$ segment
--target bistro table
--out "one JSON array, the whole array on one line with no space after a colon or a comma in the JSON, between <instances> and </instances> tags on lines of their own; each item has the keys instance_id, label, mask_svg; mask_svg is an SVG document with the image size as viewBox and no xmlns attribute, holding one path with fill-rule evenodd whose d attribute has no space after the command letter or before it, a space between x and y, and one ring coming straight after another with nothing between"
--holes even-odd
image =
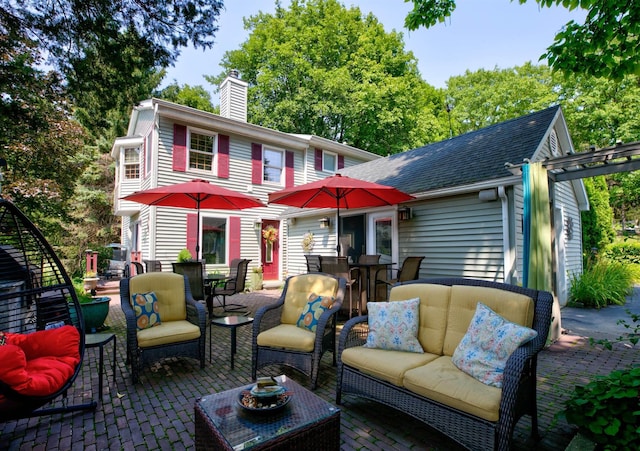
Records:
<instances>
[{"instance_id":1,"label":"bistro table","mask_svg":"<svg viewBox=\"0 0 640 451\"><path fill-rule=\"evenodd\" d=\"M269 412L257 412L247 411L239 405L239 399L243 391L249 391L254 384L204 396L195 402L195 447L196 451L215 450L284 450L303 449L340 450L340 409L329 403L286 376L277 376L278 383L286 388L291 394L290 402L277 410Z\"/></svg>"},{"instance_id":2,"label":"bistro table","mask_svg":"<svg viewBox=\"0 0 640 451\"><path fill-rule=\"evenodd\" d=\"M85 345L86 349L99 347L99 389L98 389L100 401L102 402L104 363L104 346L113 340L113 359L112 368L114 383L116 382L116 333L95 333L93 334L85 334Z\"/></svg>"},{"instance_id":3,"label":"bistro table","mask_svg":"<svg viewBox=\"0 0 640 451\"><path fill-rule=\"evenodd\" d=\"M380 262L372 263L353 263L349 263L349 268L359 268L360 270L364 270L366 281L365 290L367 303L371 302L370 284L371 286L371 269L373 268L377 270L385 266L385 271L391 266L396 264L391 262L387 263ZM373 289L375 294L375 280ZM362 312L359 313L362 314Z\"/></svg>"},{"instance_id":4,"label":"bistro table","mask_svg":"<svg viewBox=\"0 0 640 451\"><path fill-rule=\"evenodd\" d=\"M236 352L236 329L241 326L253 323L254 319L251 317L236 315L214 318L211 321L211 325L229 328L231 329L231 355L230 359L231 369L234 369L234 356ZM212 331L210 331L209 349L210 359L210 363L212 360L212 353L211 349L212 343Z\"/></svg>"}]
</instances>

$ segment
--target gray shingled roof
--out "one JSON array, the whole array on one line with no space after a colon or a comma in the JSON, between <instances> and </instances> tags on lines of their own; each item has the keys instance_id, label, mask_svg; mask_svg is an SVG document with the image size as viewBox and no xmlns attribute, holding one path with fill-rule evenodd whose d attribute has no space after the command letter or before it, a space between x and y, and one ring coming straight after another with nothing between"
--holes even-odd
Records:
<instances>
[{"instance_id":1,"label":"gray shingled roof","mask_svg":"<svg viewBox=\"0 0 640 451\"><path fill-rule=\"evenodd\" d=\"M521 163L526 158L531 159L549 128L552 124L560 107L555 106L547 109L471 132L443 141L344 169L339 173L356 178L392 186L410 194L420 193L432 190L456 187L510 176L511 174L504 166L504 162Z\"/></svg>"}]
</instances>

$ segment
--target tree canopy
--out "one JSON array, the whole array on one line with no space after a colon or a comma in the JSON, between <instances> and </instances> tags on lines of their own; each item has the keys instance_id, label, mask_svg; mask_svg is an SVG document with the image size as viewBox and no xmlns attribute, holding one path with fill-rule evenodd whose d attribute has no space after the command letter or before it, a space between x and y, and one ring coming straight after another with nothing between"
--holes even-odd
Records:
<instances>
[{"instance_id":1,"label":"tree canopy","mask_svg":"<svg viewBox=\"0 0 640 451\"><path fill-rule=\"evenodd\" d=\"M358 8L346 8L335 0L293 0L287 10L277 3L275 14L260 13L245 20L245 29L250 31L249 37L238 49L224 53L222 65L227 71L216 77L208 76L207 80L217 86L231 69L238 69L242 78L249 83L248 117L250 122L287 132L313 134L348 144L383 155L399 152L446 136L444 121L437 116L445 111L441 94L421 79L413 53L404 50L402 34L394 32L388 33L373 15L364 16Z\"/></svg>"},{"instance_id":2,"label":"tree canopy","mask_svg":"<svg viewBox=\"0 0 640 451\"><path fill-rule=\"evenodd\" d=\"M640 2L634 1L562 0L535 0L541 7L562 6L572 9L581 8L588 11L585 23L580 24L570 20L556 35L553 42L541 58L546 58L552 68L570 74L576 73L619 80L629 74L640 74ZM430 27L450 17L456 6L455 0L404 0L413 2L414 8L405 18L405 26L410 30L415 30L421 26ZM528 0L517 0L522 4Z\"/></svg>"}]
</instances>

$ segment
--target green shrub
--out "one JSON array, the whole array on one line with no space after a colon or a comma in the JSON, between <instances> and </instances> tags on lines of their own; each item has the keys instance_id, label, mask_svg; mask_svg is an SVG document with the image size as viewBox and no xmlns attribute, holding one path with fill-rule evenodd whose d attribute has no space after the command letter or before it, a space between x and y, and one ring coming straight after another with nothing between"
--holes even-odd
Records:
<instances>
[{"instance_id":1,"label":"green shrub","mask_svg":"<svg viewBox=\"0 0 640 451\"><path fill-rule=\"evenodd\" d=\"M640 264L640 242L626 240L628 241L611 244L604 249L603 256L610 260L627 264Z\"/></svg>"},{"instance_id":2,"label":"green shrub","mask_svg":"<svg viewBox=\"0 0 640 451\"><path fill-rule=\"evenodd\" d=\"M192 254L191 253L188 249L184 248L178 253L177 260L179 262L188 262L193 260Z\"/></svg>"},{"instance_id":3,"label":"green shrub","mask_svg":"<svg viewBox=\"0 0 640 451\"><path fill-rule=\"evenodd\" d=\"M584 307L601 308L611 304L624 305L633 285L634 279L634 271L627 265L605 259L602 259L592 264L580 275L571 275L571 286L569 294L569 299L572 304L581 303Z\"/></svg>"},{"instance_id":4,"label":"green shrub","mask_svg":"<svg viewBox=\"0 0 640 451\"><path fill-rule=\"evenodd\" d=\"M640 449L640 366L630 369L613 371L608 376L596 376L587 386L577 386L570 399L565 402L565 409L563 413L568 423L576 425L584 435L607 450L623 450Z\"/></svg>"}]
</instances>

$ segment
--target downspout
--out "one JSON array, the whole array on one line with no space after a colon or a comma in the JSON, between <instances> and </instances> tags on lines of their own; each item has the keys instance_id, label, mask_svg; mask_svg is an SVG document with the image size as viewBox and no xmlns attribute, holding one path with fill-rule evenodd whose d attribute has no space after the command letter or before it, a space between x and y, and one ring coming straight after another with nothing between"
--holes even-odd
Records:
<instances>
[{"instance_id":1,"label":"downspout","mask_svg":"<svg viewBox=\"0 0 640 451\"><path fill-rule=\"evenodd\" d=\"M504 186L498 186L498 195L501 201L502 213L503 252L504 282L507 283L514 283L514 270L513 251L511 246L510 233L510 226L511 224L509 212L509 200Z\"/></svg>"}]
</instances>

